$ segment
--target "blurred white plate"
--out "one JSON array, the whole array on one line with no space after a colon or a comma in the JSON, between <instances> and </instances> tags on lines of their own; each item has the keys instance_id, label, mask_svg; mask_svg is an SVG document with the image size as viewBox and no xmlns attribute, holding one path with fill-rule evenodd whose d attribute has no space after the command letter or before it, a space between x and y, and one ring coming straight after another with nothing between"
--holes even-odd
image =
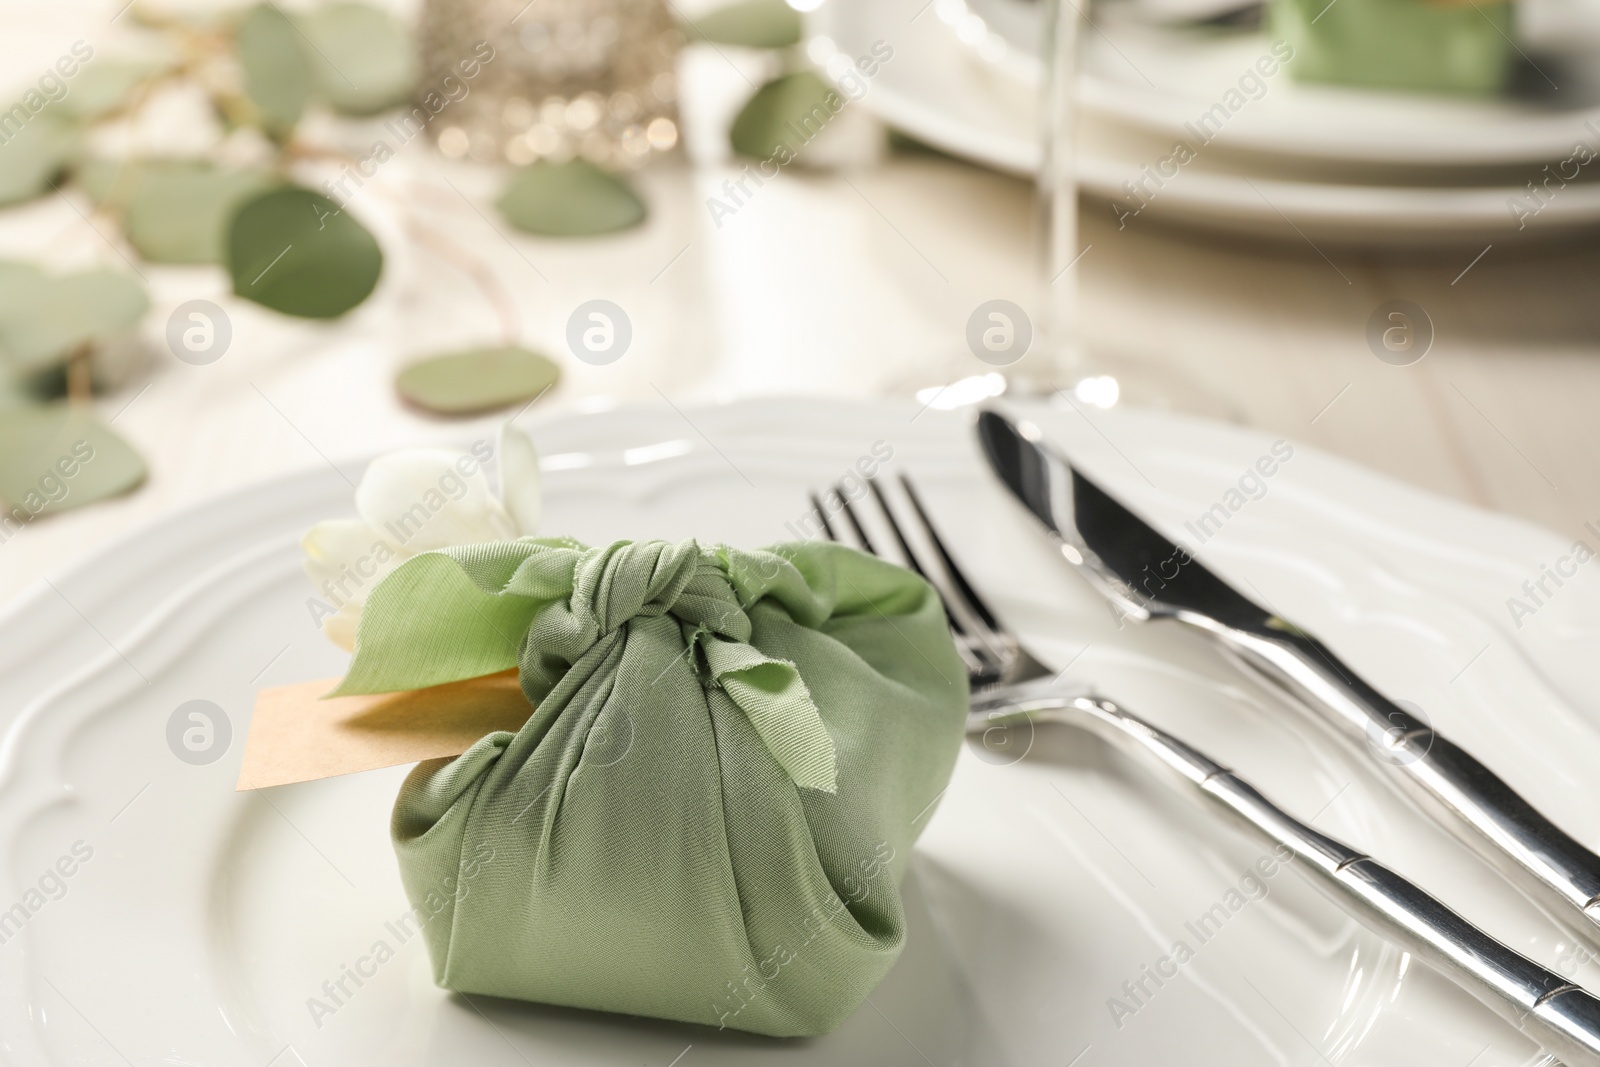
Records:
<instances>
[{"instance_id":1,"label":"blurred white plate","mask_svg":"<svg viewBox=\"0 0 1600 1067\"><path fill-rule=\"evenodd\" d=\"M387 815L402 769L241 796L232 790L255 688L338 673L343 659L314 628L294 537L313 521L350 510L346 476L328 467L222 499L160 523L21 598L1 616L0 915L11 914L0 949L0 1045L5 1063L408 1064L1095 1064L1308 1062L1534 1064L1536 1051L1464 995L1357 928L1290 872L1246 883L1255 850L1173 802L1114 754L1076 734L1040 732L1022 761L999 765L968 749L916 853L907 882L910 947L872 999L833 1036L798 1043L482 998L462 999L433 987L424 947L385 926L407 909L387 837ZM912 472L978 581L1039 651L1242 771L1292 811L1393 863L1505 941L1595 987L1600 969L1574 963L1552 927L1447 838L1397 804L1361 761L1312 740L1182 631L1117 627L1096 597L1066 573L980 468L961 413L768 400L711 409L626 411L566 418L536 430L547 463L547 529L597 541L619 536L698 537L754 544L787 538L804 522L803 490L837 481L880 441L894 448L893 466ZM1300 447L1199 553L1317 631L1379 685L1414 703L1590 844L1600 843L1593 767L1600 763L1600 688L1592 655L1600 590L1585 572L1518 630L1508 624L1503 599L1570 547L1539 529L1435 498ZM1177 532L1220 499L1273 443L1261 433L1160 414L1049 412L1038 416L1092 471ZM172 711L194 698L216 702L232 729L211 765L180 762L165 739ZM1203 943L1185 924L1230 899L1242 901ZM1147 975L1181 939L1194 957L1158 987ZM326 981L346 986L335 1014L312 1015ZM394 957L371 966L379 941Z\"/></svg>"},{"instance_id":2,"label":"blurred white plate","mask_svg":"<svg viewBox=\"0 0 1600 1067\"><path fill-rule=\"evenodd\" d=\"M1600 123L1600 3L1595 0L1525 0L1517 5L1519 63L1510 94L1494 97L1364 90L1293 83L1281 70L1262 79L1259 94L1229 119L1216 147L1266 155L1399 166L1533 164L1529 179L1546 163L1566 158L1588 122ZM1264 56L1271 57L1273 42L1266 32L1162 23L1184 9L1200 17L1219 7L1239 6L1238 0L1117 0L1095 6L1082 30L1081 100L1086 114L1098 120L1130 125L1164 138L1195 138L1184 129L1220 100ZM1040 76L1041 0L935 0L927 16L1005 80L1024 88L1029 103ZM916 12L921 0L866 0L862 7L883 7L886 22ZM1590 145L1600 141L1600 133L1587 132Z\"/></svg>"},{"instance_id":3,"label":"blurred white plate","mask_svg":"<svg viewBox=\"0 0 1600 1067\"><path fill-rule=\"evenodd\" d=\"M1149 201L1141 216L1296 240L1401 243L1467 243L1560 233L1600 223L1600 179L1569 183L1541 205L1524 186L1545 177L1541 167L1568 159L1580 140L1599 153L1600 132L1600 96L1575 75L1558 94L1562 108L1293 85L1281 71L1205 145L1183 123L1195 123L1269 46L1259 34L1207 35L1131 21L1111 9L1084 31L1087 53L1078 172L1082 189L1121 213ZM920 13L914 0L831 0L811 15L811 32L848 57L866 54L878 40L894 47L861 102L886 122L944 151L1013 173L1030 174L1039 164L1035 78L996 32L966 34L938 18L955 0L935 0ZM1135 197L1125 182L1156 188L1144 175L1171 155L1179 140L1197 149L1196 158L1162 183L1153 196ZM1019 19L1014 10L996 29Z\"/></svg>"}]
</instances>

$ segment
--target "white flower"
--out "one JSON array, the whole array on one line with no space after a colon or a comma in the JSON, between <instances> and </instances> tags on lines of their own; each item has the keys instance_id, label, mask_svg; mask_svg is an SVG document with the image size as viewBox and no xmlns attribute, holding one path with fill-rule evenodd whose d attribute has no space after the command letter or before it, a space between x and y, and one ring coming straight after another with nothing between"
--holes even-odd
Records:
<instances>
[{"instance_id":1,"label":"white flower","mask_svg":"<svg viewBox=\"0 0 1600 1067\"><path fill-rule=\"evenodd\" d=\"M373 588L400 564L420 553L453 546L511 539L534 533L540 516L540 478L536 451L525 434L508 424L501 431L499 445L500 493L493 493L483 464L495 455L487 441L479 441L466 453L432 448L401 450L372 461L354 495L359 519L330 520L317 524L301 539L305 569L323 602L312 606L328 638L347 651L352 650L361 611Z\"/></svg>"}]
</instances>

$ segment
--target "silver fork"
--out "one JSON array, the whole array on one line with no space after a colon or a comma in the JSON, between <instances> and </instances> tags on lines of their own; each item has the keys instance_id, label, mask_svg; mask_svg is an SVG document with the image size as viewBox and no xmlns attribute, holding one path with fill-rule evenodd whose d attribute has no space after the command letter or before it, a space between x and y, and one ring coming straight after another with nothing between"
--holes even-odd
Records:
<instances>
[{"instance_id":1,"label":"silver fork","mask_svg":"<svg viewBox=\"0 0 1600 1067\"><path fill-rule=\"evenodd\" d=\"M940 594L958 651L966 665L973 690L984 690L996 685L1024 683L1053 676L1053 672L1032 655L999 621L970 585L936 533L910 480L902 477L899 483L917 520L912 536L920 529L929 542L919 550L908 541L906 528L895 521L893 509L877 478L867 479L867 485L886 520L889 532L901 555L901 562L926 579ZM832 492L859 547L871 554L882 556L841 485ZM824 531L831 540L842 540L828 519L822 498L814 492L810 497Z\"/></svg>"},{"instance_id":2,"label":"silver fork","mask_svg":"<svg viewBox=\"0 0 1600 1067\"><path fill-rule=\"evenodd\" d=\"M1085 687L1055 676L1000 620L960 569L909 479L902 475L889 490L877 479L867 479L868 492L852 496L842 484L809 498L827 538L903 564L922 576L939 595L974 690L966 729L997 753L1009 755L1016 731L1044 721L1085 729L1130 755L1183 795L1209 809L1262 844L1292 850L1296 867L1334 902L1374 932L1426 962L1570 1066L1600 1067L1600 999L1490 937L1433 897L1377 861L1295 819L1230 770ZM900 559L882 552L861 515L870 496ZM836 529L829 510L844 519Z\"/></svg>"}]
</instances>

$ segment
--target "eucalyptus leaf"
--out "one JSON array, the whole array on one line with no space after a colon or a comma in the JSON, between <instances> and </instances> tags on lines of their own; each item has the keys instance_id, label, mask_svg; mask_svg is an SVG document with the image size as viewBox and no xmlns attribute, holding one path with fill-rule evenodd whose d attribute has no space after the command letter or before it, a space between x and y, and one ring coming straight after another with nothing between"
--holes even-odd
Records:
<instances>
[{"instance_id":1,"label":"eucalyptus leaf","mask_svg":"<svg viewBox=\"0 0 1600 1067\"><path fill-rule=\"evenodd\" d=\"M31 404L32 399L25 388L4 375L0 373L0 414Z\"/></svg>"},{"instance_id":2,"label":"eucalyptus leaf","mask_svg":"<svg viewBox=\"0 0 1600 1067\"><path fill-rule=\"evenodd\" d=\"M91 389L96 395L116 390L126 385L140 368L147 365L147 349L138 331L133 331L112 340L94 345L88 356ZM70 361L56 361L30 372L16 372L9 383L15 394L36 403L65 399L73 394ZM4 358L0 356L0 382L5 380Z\"/></svg>"},{"instance_id":3,"label":"eucalyptus leaf","mask_svg":"<svg viewBox=\"0 0 1600 1067\"><path fill-rule=\"evenodd\" d=\"M783 0L740 0L735 3L715 10L689 24L689 39L694 40L703 39L714 43L755 48L785 48L799 44L803 35L800 13Z\"/></svg>"},{"instance_id":4,"label":"eucalyptus leaf","mask_svg":"<svg viewBox=\"0 0 1600 1067\"><path fill-rule=\"evenodd\" d=\"M224 257L227 226L235 209L250 196L282 184L270 172L257 169L224 169L205 162L185 160L156 160L129 162L91 160L77 167L76 178L98 205L108 205L122 212L125 235L146 260L168 263L220 263Z\"/></svg>"},{"instance_id":5,"label":"eucalyptus leaf","mask_svg":"<svg viewBox=\"0 0 1600 1067\"><path fill-rule=\"evenodd\" d=\"M428 411L449 415L473 414L502 408L538 397L560 378L559 367L544 355L514 346L460 352L429 358L405 368L397 378L397 389L405 400Z\"/></svg>"},{"instance_id":6,"label":"eucalyptus leaf","mask_svg":"<svg viewBox=\"0 0 1600 1067\"><path fill-rule=\"evenodd\" d=\"M104 205L114 197L119 204L125 204L131 189L131 181L141 168L140 164L128 161L99 158L86 158L74 167L73 178L97 206Z\"/></svg>"},{"instance_id":7,"label":"eucalyptus leaf","mask_svg":"<svg viewBox=\"0 0 1600 1067\"><path fill-rule=\"evenodd\" d=\"M307 189L291 186L267 192L245 202L234 215L227 234L227 262L236 294L283 313L308 318L335 318L361 303L374 290L382 269L382 252L371 233L329 199Z\"/></svg>"},{"instance_id":8,"label":"eucalyptus leaf","mask_svg":"<svg viewBox=\"0 0 1600 1067\"><path fill-rule=\"evenodd\" d=\"M24 379L10 370L0 361L0 414L14 408L30 405L37 402L37 398ZM6 269L10 264L0 263L0 288L4 287L10 275Z\"/></svg>"},{"instance_id":9,"label":"eucalyptus leaf","mask_svg":"<svg viewBox=\"0 0 1600 1067\"><path fill-rule=\"evenodd\" d=\"M32 279L45 277L44 272L38 267L32 264L20 261L0 260L0 308L6 307L6 292L13 283L26 283Z\"/></svg>"},{"instance_id":10,"label":"eucalyptus leaf","mask_svg":"<svg viewBox=\"0 0 1600 1067\"><path fill-rule=\"evenodd\" d=\"M24 347L30 343L29 337L38 332L28 324L44 305L52 280L41 270L33 265L16 262L0 263L0 364L7 378L18 383L48 367L55 352L49 352L44 357Z\"/></svg>"},{"instance_id":11,"label":"eucalyptus leaf","mask_svg":"<svg viewBox=\"0 0 1600 1067\"><path fill-rule=\"evenodd\" d=\"M236 30L235 47L244 72L246 92L269 130L281 134L298 122L311 91L312 77L310 66L303 49L300 31L274 4L266 3L252 7Z\"/></svg>"},{"instance_id":12,"label":"eucalyptus leaf","mask_svg":"<svg viewBox=\"0 0 1600 1067\"><path fill-rule=\"evenodd\" d=\"M760 159L774 158L782 165L797 157L808 143L829 123L842 105L842 97L818 75L808 70L782 76L762 86L738 113L730 129L730 143L734 150L743 155Z\"/></svg>"},{"instance_id":13,"label":"eucalyptus leaf","mask_svg":"<svg viewBox=\"0 0 1600 1067\"><path fill-rule=\"evenodd\" d=\"M332 107L347 114L368 115L397 105L409 99L417 77L414 44L406 26L391 14L360 2L335 2L317 6L298 21L310 45L309 57L315 89Z\"/></svg>"},{"instance_id":14,"label":"eucalyptus leaf","mask_svg":"<svg viewBox=\"0 0 1600 1067\"><path fill-rule=\"evenodd\" d=\"M646 216L646 206L626 182L586 161L577 159L561 163L540 162L515 172L497 206L517 228L530 233L549 236L585 236L617 232L638 225Z\"/></svg>"},{"instance_id":15,"label":"eucalyptus leaf","mask_svg":"<svg viewBox=\"0 0 1600 1067\"><path fill-rule=\"evenodd\" d=\"M93 119L112 111L123 104L138 85L164 72L167 68L165 64L147 61L102 59L85 65L69 84L69 92L55 106L78 118Z\"/></svg>"},{"instance_id":16,"label":"eucalyptus leaf","mask_svg":"<svg viewBox=\"0 0 1600 1067\"><path fill-rule=\"evenodd\" d=\"M68 357L81 345L103 343L129 334L149 308L149 301L141 282L121 272L103 269L56 277L35 271L7 269L11 271L0 286L0 356L16 373L35 373Z\"/></svg>"},{"instance_id":17,"label":"eucalyptus leaf","mask_svg":"<svg viewBox=\"0 0 1600 1067\"><path fill-rule=\"evenodd\" d=\"M0 423L0 498L6 509L0 516L0 532L9 538L21 525L42 515L65 510L125 493L145 480L146 464L130 446L87 407L69 401L45 405L26 405L10 408Z\"/></svg>"},{"instance_id":18,"label":"eucalyptus leaf","mask_svg":"<svg viewBox=\"0 0 1600 1067\"><path fill-rule=\"evenodd\" d=\"M8 110L0 110L0 206L32 199L44 193L77 152L81 139L81 129L76 121L50 107L33 113L25 103L18 102Z\"/></svg>"},{"instance_id":19,"label":"eucalyptus leaf","mask_svg":"<svg viewBox=\"0 0 1600 1067\"><path fill-rule=\"evenodd\" d=\"M204 163L172 162L148 165L137 178L124 219L126 236L144 258L157 263L217 263L223 259L227 226L236 208L251 197L279 184L271 175L261 171L228 171Z\"/></svg>"}]
</instances>

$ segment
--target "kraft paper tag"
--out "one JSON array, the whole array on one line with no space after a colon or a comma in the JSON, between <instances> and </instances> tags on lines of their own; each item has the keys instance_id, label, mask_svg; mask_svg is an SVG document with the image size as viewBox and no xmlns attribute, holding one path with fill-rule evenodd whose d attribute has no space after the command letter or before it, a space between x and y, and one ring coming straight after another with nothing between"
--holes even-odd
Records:
<instances>
[{"instance_id":1,"label":"kraft paper tag","mask_svg":"<svg viewBox=\"0 0 1600 1067\"><path fill-rule=\"evenodd\" d=\"M259 691L236 789L241 791L314 780L460 754L485 735L498 730L517 731L534 711L520 688L515 669L493 675L412 691L320 699L338 685L338 677Z\"/></svg>"}]
</instances>

